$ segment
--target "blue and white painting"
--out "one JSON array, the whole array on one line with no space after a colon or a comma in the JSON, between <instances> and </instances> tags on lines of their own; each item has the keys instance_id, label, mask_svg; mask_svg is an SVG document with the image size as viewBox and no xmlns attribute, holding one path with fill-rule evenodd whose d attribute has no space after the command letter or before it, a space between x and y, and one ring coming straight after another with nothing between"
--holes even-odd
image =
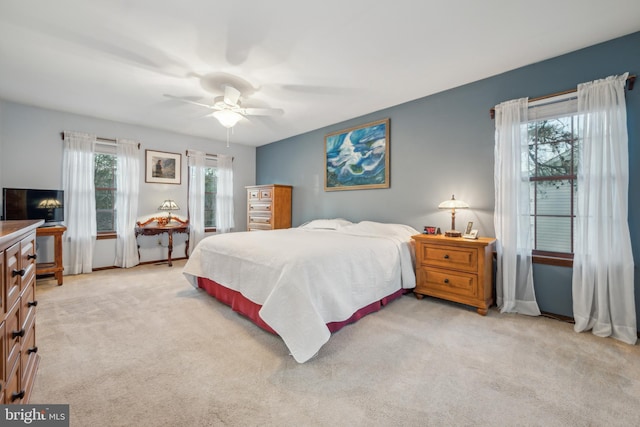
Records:
<instances>
[{"instance_id":1,"label":"blue and white painting","mask_svg":"<svg viewBox=\"0 0 640 427\"><path fill-rule=\"evenodd\" d=\"M326 162L325 187L326 191L337 190L375 188L389 188L389 118L379 121L331 134L325 137Z\"/></svg>"}]
</instances>

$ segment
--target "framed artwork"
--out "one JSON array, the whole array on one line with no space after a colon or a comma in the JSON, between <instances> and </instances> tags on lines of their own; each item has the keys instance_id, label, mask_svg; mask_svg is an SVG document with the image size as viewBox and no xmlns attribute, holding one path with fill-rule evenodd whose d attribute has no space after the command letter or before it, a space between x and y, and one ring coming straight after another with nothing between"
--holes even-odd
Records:
<instances>
[{"instance_id":1,"label":"framed artwork","mask_svg":"<svg viewBox=\"0 0 640 427\"><path fill-rule=\"evenodd\" d=\"M145 182L150 183L181 184L181 154L149 150L145 150Z\"/></svg>"},{"instance_id":2,"label":"framed artwork","mask_svg":"<svg viewBox=\"0 0 640 427\"><path fill-rule=\"evenodd\" d=\"M390 146L389 119L388 118L325 135L325 191L349 190L383 188L389 188L389 164Z\"/></svg>"}]
</instances>

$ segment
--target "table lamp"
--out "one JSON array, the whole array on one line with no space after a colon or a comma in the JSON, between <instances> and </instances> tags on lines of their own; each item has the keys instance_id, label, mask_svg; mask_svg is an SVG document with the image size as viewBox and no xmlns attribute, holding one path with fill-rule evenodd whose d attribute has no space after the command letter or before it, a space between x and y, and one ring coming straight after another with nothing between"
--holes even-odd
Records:
<instances>
[{"instance_id":1,"label":"table lamp","mask_svg":"<svg viewBox=\"0 0 640 427\"><path fill-rule=\"evenodd\" d=\"M462 233L455 230L455 209L464 209L469 208L469 205L463 201L455 199L454 195L452 195L451 199L443 202L439 204L438 209L451 209L451 229L445 232L445 236L450 237L461 237Z\"/></svg>"},{"instance_id":2,"label":"table lamp","mask_svg":"<svg viewBox=\"0 0 640 427\"><path fill-rule=\"evenodd\" d=\"M171 211L177 210L181 209L179 207L174 200L165 200L158 208L158 210L163 211L168 211L168 214L166 218L166 222L163 224L160 225L165 225L171 222L172 217L171 216Z\"/></svg>"}]
</instances>

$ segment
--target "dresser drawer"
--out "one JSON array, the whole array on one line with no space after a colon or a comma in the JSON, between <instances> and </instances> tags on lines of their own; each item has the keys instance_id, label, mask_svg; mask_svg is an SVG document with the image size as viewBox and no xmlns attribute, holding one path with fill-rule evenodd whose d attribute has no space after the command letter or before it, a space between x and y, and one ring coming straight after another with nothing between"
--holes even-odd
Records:
<instances>
[{"instance_id":1,"label":"dresser drawer","mask_svg":"<svg viewBox=\"0 0 640 427\"><path fill-rule=\"evenodd\" d=\"M260 191L256 189L252 190L248 190L248 200L259 200L260 196Z\"/></svg>"},{"instance_id":2,"label":"dresser drawer","mask_svg":"<svg viewBox=\"0 0 640 427\"><path fill-rule=\"evenodd\" d=\"M478 254L476 248L466 248L450 246L422 244L420 247L419 259L422 264L471 272L477 272L478 266Z\"/></svg>"},{"instance_id":3,"label":"dresser drawer","mask_svg":"<svg viewBox=\"0 0 640 427\"><path fill-rule=\"evenodd\" d=\"M5 309L9 310L18 298L20 294L21 282L21 278L20 274L23 274L19 267L20 255L20 243L16 243L5 251L5 275Z\"/></svg>"},{"instance_id":4,"label":"dresser drawer","mask_svg":"<svg viewBox=\"0 0 640 427\"><path fill-rule=\"evenodd\" d=\"M26 384L28 383L27 379L31 377L38 357L37 353L38 349L36 344L35 321L32 321L28 328L27 327L25 337L23 340L21 349L22 379L23 379L22 384Z\"/></svg>"},{"instance_id":5,"label":"dresser drawer","mask_svg":"<svg viewBox=\"0 0 640 427\"><path fill-rule=\"evenodd\" d=\"M35 318L35 314L37 303L35 299L35 287L33 281L23 292L21 295L21 300L20 317L22 327L26 328L31 320Z\"/></svg>"},{"instance_id":6,"label":"dresser drawer","mask_svg":"<svg viewBox=\"0 0 640 427\"><path fill-rule=\"evenodd\" d=\"M266 188L264 189L260 189L260 200L272 200L273 196L273 190L270 188Z\"/></svg>"},{"instance_id":7,"label":"dresser drawer","mask_svg":"<svg viewBox=\"0 0 640 427\"><path fill-rule=\"evenodd\" d=\"M20 246L20 257L21 255L20 267L24 272L21 278L21 289L23 289L35 279L36 269L36 258L35 239L35 235L34 235L22 240Z\"/></svg>"},{"instance_id":8,"label":"dresser drawer","mask_svg":"<svg viewBox=\"0 0 640 427\"><path fill-rule=\"evenodd\" d=\"M267 215L250 215L249 218L249 225L271 225L271 216Z\"/></svg>"},{"instance_id":9,"label":"dresser drawer","mask_svg":"<svg viewBox=\"0 0 640 427\"><path fill-rule=\"evenodd\" d=\"M6 366L8 370L19 357L21 341L20 340L21 336L24 335L24 331L21 327L19 315L20 313L20 304L16 302L6 315L5 326L5 336L4 340L6 345Z\"/></svg>"},{"instance_id":10,"label":"dresser drawer","mask_svg":"<svg viewBox=\"0 0 640 427\"><path fill-rule=\"evenodd\" d=\"M7 366L7 378L4 391L5 395L5 403L12 404L20 404L25 393L21 393L20 385L20 360L18 357L15 362Z\"/></svg>"},{"instance_id":11,"label":"dresser drawer","mask_svg":"<svg viewBox=\"0 0 640 427\"><path fill-rule=\"evenodd\" d=\"M420 268L418 271L418 285L415 292L428 291L435 291L439 293L451 294L472 297L476 297L478 293L477 275L436 269L428 269Z\"/></svg>"},{"instance_id":12,"label":"dresser drawer","mask_svg":"<svg viewBox=\"0 0 640 427\"><path fill-rule=\"evenodd\" d=\"M249 204L249 211L252 212L271 212L272 208L272 204L270 203L257 203L253 202Z\"/></svg>"},{"instance_id":13,"label":"dresser drawer","mask_svg":"<svg viewBox=\"0 0 640 427\"><path fill-rule=\"evenodd\" d=\"M271 225L267 224L251 223L250 223L248 227L248 231L265 230L271 230L273 229Z\"/></svg>"}]
</instances>

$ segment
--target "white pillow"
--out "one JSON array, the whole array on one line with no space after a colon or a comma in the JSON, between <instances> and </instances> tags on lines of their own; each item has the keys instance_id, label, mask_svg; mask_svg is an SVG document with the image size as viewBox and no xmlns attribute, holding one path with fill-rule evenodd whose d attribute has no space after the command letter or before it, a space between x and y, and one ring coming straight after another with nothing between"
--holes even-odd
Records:
<instances>
[{"instance_id":1,"label":"white pillow","mask_svg":"<svg viewBox=\"0 0 640 427\"><path fill-rule=\"evenodd\" d=\"M309 221L299 226L299 228L310 229L317 229L336 230L344 226L351 225L353 222L340 218L334 219L320 219Z\"/></svg>"}]
</instances>

